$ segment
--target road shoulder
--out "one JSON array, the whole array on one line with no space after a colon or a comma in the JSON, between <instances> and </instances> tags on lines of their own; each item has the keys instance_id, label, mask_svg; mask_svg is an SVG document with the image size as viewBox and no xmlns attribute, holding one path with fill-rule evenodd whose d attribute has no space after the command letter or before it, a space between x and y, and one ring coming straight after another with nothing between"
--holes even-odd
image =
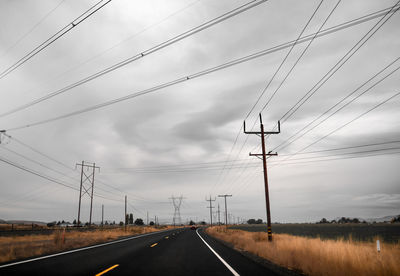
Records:
<instances>
[{"instance_id":1,"label":"road shoulder","mask_svg":"<svg viewBox=\"0 0 400 276\"><path fill-rule=\"evenodd\" d=\"M276 274L282 276L302 276L307 275L300 271L292 270L289 269L278 265L268 260L251 253L247 251L238 249L233 246L233 244L227 242L212 236L207 233L205 232L207 231L202 231L203 237L206 236L208 239L220 244L225 247L232 249L239 253L243 256L275 273Z\"/></svg>"}]
</instances>

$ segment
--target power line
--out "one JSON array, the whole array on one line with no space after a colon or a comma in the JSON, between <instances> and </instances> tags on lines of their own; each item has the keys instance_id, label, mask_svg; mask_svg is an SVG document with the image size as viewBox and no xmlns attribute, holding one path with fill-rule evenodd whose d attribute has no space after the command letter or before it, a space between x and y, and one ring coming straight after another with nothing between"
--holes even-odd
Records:
<instances>
[{"instance_id":1,"label":"power line","mask_svg":"<svg viewBox=\"0 0 400 276\"><path fill-rule=\"evenodd\" d=\"M392 9L385 14L366 34L362 36L362 38L358 40L356 44L348 51L311 89L284 114L280 119L283 123L287 120L306 102L335 74L366 42L391 18L398 9L399 8L395 8L400 2L399 0L392 8ZM385 19L386 15L388 17ZM390 12L393 11L393 13Z\"/></svg>"},{"instance_id":2,"label":"power line","mask_svg":"<svg viewBox=\"0 0 400 276\"><path fill-rule=\"evenodd\" d=\"M264 50L239 58L214 67L209 68L199 72L189 75L143 90L118 98L69 113L63 115L32 123L27 125L23 125L7 129L10 131L39 125L62 119L88 112L95 110L114 104L131 99L163 89L180 83L212 73L236 65L255 59L274 52L279 51L292 46L295 41L291 41L265 50ZM324 36L340 30L354 26L368 21L383 15L382 12L377 12L366 16L360 17L321 31L316 37ZM312 39L315 34L311 34L303 37L296 44L303 43ZM10 114L8 112L0 115L0 117Z\"/></svg>"},{"instance_id":3,"label":"power line","mask_svg":"<svg viewBox=\"0 0 400 276\"><path fill-rule=\"evenodd\" d=\"M236 8L213 19L199 25L150 48L121 61L80 80L65 87L50 93L42 97L8 111L0 115L0 117L12 114L49 99L95 79L142 58L165 48L180 41L197 33L207 29L228 19L242 13L269 0L253 0Z\"/></svg>"},{"instance_id":4,"label":"power line","mask_svg":"<svg viewBox=\"0 0 400 276\"><path fill-rule=\"evenodd\" d=\"M304 27L303 28L297 38L295 42L290 49L265 87L250 110L245 117L244 121L249 117L267 90L277 74L289 56L299 40L319 9L324 0L322 0L316 8ZM301 59L304 55L312 43L325 25L328 20L336 9L339 4L342 0L339 0L324 21L320 26L317 31L299 56L296 61L283 79L267 101L262 108L260 114L266 107L277 93L283 84L292 72ZM240 149L236 155L235 160L237 160L248 140L249 136L246 137ZM243 128L241 126L234 142L232 149L236 145L238 138L241 133ZM253 129L257 121L257 117L253 123L251 129ZM220 183L220 177L217 182ZM230 170L229 168L227 174L228 174ZM241 174L242 176L244 169ZM230 155L229 153L228 159Z\"/></svg>"},{"instance_id":5,"label":"power line","mask_svg":"<svg viewBox=\"0 0 400 276\"><path fill-rule=\"evenodd\" d=\"M318 117L311 121L298 131L292 135L273 149L274 150L279 149L277 148L283 149L287 147L294 142L301 138L308 133L324 122L363 95L368 92L394 73L400 69L400 66L399 66L383 77L368 88L343 105L332 113L319 122L315 125L291 141L290 140L297 135L310 126L315 122L331 111L353 95L371 81L395 63L400 59L400 57L398 57L378 72L376 73L366 81L358 87L320 115Z\"/></svg>"},{"instance_id":6,"label":"power line","mask_svg":"<svg viewBox=\"0 0 400 276\"><path fill-rule=\"evenodd\" d=\"M108 0L104 3L105 0L101 0L79 16L70 23L57 32L45 41L43 42L12 65L0 73L0 80L12 72L32 58L63 36L75 27L84 21L89 17L111 1L112 0Z\"/></svg>"},{"instance_id":7,"label":"power line","mask_svg":"<svg viewBox=\"0 0 400 276\"><path fill-rule=\"evenodd\" d=\"M7 48L1 56L1 58L4 56L17 45L31 33L45 20L64 2L65 2L65 0L61 0L60 2L43 17L31 28L13 43L11 46Z\"/></svg>"},{"instance_id":8,"label":"power line","mask_svg":"<svg viewBox=\"0 0 400 276\"><path fill-rule=\"evenodd\" d=\"M399 91L383 101L380 102L376 105L364 112L354 118L325 135L315 141L311 143L299 150L291 156L294 156L312 146L326 138L336 132L347 126L360 118L364 116L383 105L396 97L400 95ZM288 157L286 160L290 159L292 157Z\"/></svg>"}]
</instances>

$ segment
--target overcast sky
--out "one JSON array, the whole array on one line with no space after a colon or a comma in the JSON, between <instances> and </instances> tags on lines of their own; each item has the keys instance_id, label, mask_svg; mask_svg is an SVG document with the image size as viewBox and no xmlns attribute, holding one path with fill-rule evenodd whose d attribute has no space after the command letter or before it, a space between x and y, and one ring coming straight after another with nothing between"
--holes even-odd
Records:
<instances>
[{"instance_id":1,"label":"overcast sky","mask_svg":"<svg viewBox=\"0 0 400 276\"><path fill-rule=\"evenodd\" d=\"M0 157L79 189L80 170L74 166L83 160L96 163L101 168L96 174L94 202L93 221L101 220L101 204L105 205L105 219L119 221L123 219L124 195L128 195L128 212L142 218L158 216L161 222L171 222L174 210L170 197L184 195L181 207L182 219L209 220L206 197L214 198L221 194L233 194L228 200L228 210L234 217L266 219L262 160L248 156L248 152L260 153L260 139L257 135L246 136L241 129L243 121L265 87L270 84L247 120L248 129L252 126L265 103L277 91L262 113L266 131L273 129L279 119L317 83L382 17L376 18L314 40L286 80L281 83L308 43L303 43L295 46L281 68L276 71L291 48L287 48L253 60L103 108L35 126L12 129L59 116L159 85L296 39L321 1L271 0L94 80L28 108L0 118L0 128L14 139L1 136ZM272 220L282 222L316 221L324 217L331 219L342 216L366 218L400 214L400 143L381 144L400 140L400 95L377 107L377 105L399 92L400 74L397 70L378 84L374 84L399 66L400 46L400 16L397 12L307 101L291 116L282 122L280 135L269 135L266 141L267 152L274 149L391 63L396 61L368 84L346 99L345 103L374 85L371 89L313 129L289 145L277 149L279 155L268 160ZM241 0L203 0L143 1L113 0L14 71L0 79L0 106L1 114L53 92L156 45L246 3ZM5 70L96 3L98 1L58 0L0 0L0 71ZM62 219L72 221L77 215L79 192L42 178L0 161L0 218L49 221ZM339 3L323 29L390 7L397 2L392 0L347 0ZM316 33L338 1L324 0L302 35ZM83 199L82 221L88 221L90 200L86 195ZM345 147L355 148L315 153L304 153ZM224 206L222 198L217 198L213 206ZM57 163L32 150L51 156ZM323 119L337 109L340 105L319 119ZM327 134L344 125L339 130L324 138ZM258 122L253 130L260 130Z\"/></svg>"}]
</instances>

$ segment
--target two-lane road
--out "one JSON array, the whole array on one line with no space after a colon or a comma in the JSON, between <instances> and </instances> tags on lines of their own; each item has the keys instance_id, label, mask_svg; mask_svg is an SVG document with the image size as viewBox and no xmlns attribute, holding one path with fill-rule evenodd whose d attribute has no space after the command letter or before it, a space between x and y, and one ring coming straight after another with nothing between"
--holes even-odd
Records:
<instances>
[{"instance_id":1,"label":"two-lane road","mask_svg":"<svg viewBox=\"0 0 400 276\"><path fill-rule=\"evenodd\" d=\"M105 275L207 275L276 275L264 267L248 259L237 252L209 238L201 229L197 231L188 229L176 229L167 231L148 234L109 243L71 251L7 265L0 265L0 275Z\"/></svg>"}]
</instances>

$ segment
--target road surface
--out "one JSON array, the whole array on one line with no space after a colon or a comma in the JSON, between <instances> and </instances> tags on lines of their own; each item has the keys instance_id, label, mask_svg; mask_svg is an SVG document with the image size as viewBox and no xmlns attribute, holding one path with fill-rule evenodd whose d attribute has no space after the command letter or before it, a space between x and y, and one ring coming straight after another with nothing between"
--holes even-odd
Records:
<instances>
[{"instance_id":1,"label":"road surface","mask_svg":"<svg viewBox=\"0 0 400 276\"><path fill-rule=\"evenodd\" d=\"M237 275L276 275L271 271L205 235L202 229L195 230L187 229L176 229L168 231L153 233L109 243L47 256L31 260L4 265L0 265L0 275L100 275L112 276L117 275Z\"/></svg>"}]
</instances>

